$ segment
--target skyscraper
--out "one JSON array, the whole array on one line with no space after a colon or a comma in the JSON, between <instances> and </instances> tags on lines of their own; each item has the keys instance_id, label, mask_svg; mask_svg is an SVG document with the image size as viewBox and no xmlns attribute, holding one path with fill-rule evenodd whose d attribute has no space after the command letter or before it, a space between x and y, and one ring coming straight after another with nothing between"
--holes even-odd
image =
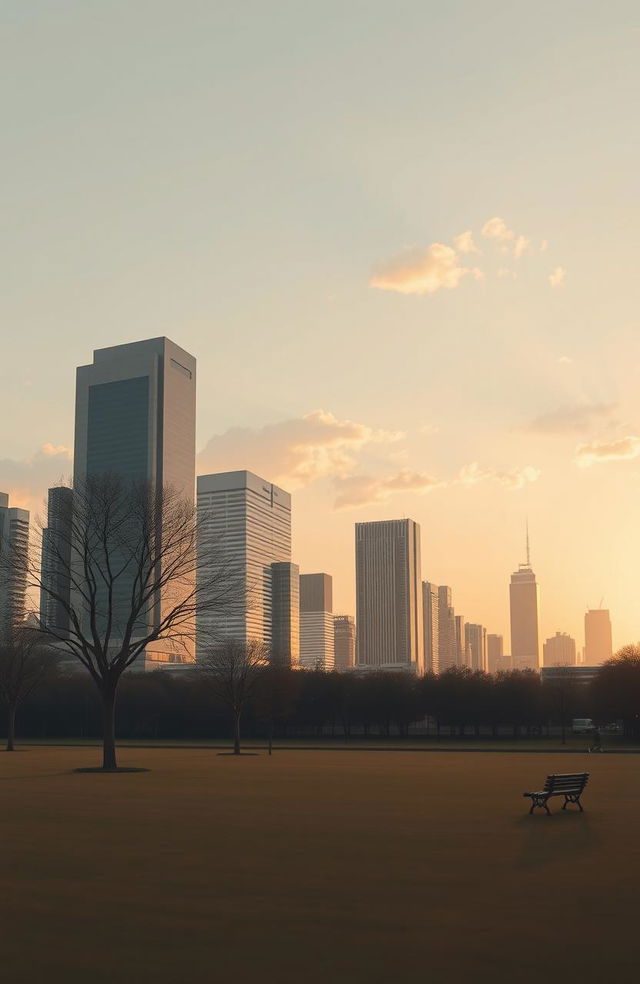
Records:
<instances>
[{"instance_id":1,"label":"skyscraper","mask_svg":"<svg viewBox=\"0 0 640 984\"><path fill-rule=\"evenodd\" d=\"M470 665L470 656L465 629L465 624L464 616L455 614L454 618L456 645L456 664L459 666L466 666Z\"/></svg>"},{"instance_id":2,"label":"skyscraper","mask_svg":"<svg viewBox=\"0 0 640 984\"><path fill-rule=\"evenodd\" d=\"M356 576L357 666L361 668L407 670L421 675L424 671L424 650L421 579L420 527L411 519L356 523L355 534L356 558Z\"/></svg>"},{"instance_id":3,"label":"skyscraper","mask_svg":"<svg viewBox=\"0 0 640 984\"><path fill-rule=\"evenodd\" d=\"M469 666L472 670L483 671L487 670L487 657L486 628L481 625L473 623L465 623L465 638L466 648L468 652Z\"/></svg>"},{"instance_id":4,"label":"skyscraper","mask_svg":"<svg viewBox=\"0 0 640 984\"><path fill-rule=\"evenodd\" d=\"M335 669L342 672L353 669L355 663L356 633L355 621L351 615L335 615L334 620L334 638L335 660Z\"/></svg>"},{"instance_id":5,"label":"skyscraper","mask_svg":"<svg viewBox=\"0 0 640 984\"><path fill-rule=\"evenodd\" d=\"M494 674L504 670L508 669L507 661L504 654L503 636L496 634L487 634L487 668L489 673Z\"/></svg>"},{"instance_id":6,"label":"skyscraper","mask_svg":"<svg viewBox=\"0 0 640 984\"><path fill-rule=\"evenodd\" d=\"M452 602L452 591L449 586L441 585L438 589L438 607L439 611L438 618L439 633L438 656L438 672L442 672L457 665L457 651L455 613Z\"/></svg>"},{"instance_id":7,"label":"skyscraper","mask_svg":"<svg viewBox=\"0 0 640 984\"><path fill-rule=\"evenodd\" d=\"M335 647L332 593L332 577L325 573L300 575L300 664L303 668L327 671L333 670L335 665Z\"/></svg>"},{"instance_id":8,"label":"skyscraper","mask_svg":"<svg viewBox=\"0 0 640 984\"><path fill-rule=\"evenodd\" d=\"M574 639L566 633L556 632L555 635L547 639L543 646L543 663L544 667L555 666L571 666L576 665L576 644Z\"/></svg>"},{"instance_id":9,"label":"skyscraper","mask_svg":"<svg viewBox=\"0 0 640 984\"><path fill-rule=\"evenodd\" d=\"M159 337L95 350L92 364L77 368L74 459L74 487L79 489L86 478L109 474L128 482L146 482L157 489L169 486L180 496L193 501L195 486L195 443L196 361L192 356L167 338ZM145 667L152 668L161 663L193 660L193 641L186 639L175 645L170 639L157 641L145 651ZM121 602L115 604L115 623L121 626L126 622L129 606L126 578L122 577L118 585ZM150 618L159 622L167 603L168 592L160 598ZM122 605L122 619L117 618Z\"/></svg>"},{"instance_id":10,"label":"skyscraper","mask_svg":"<svg viewBox=\"0 0 640 984\"><path fill-rule=\"evenodd\" d=\"M271 647L273 639L274 600L273 564L291 564L291 495L284 490L248 471L235 471L201 476L197 480L197 500L205 551L214 543L219 545L215 556L200 556L199 567L222 565L241 575L247 602L243 609L224 615L203 614L198 621L198 646L230 637L244 643L254 639ZM278 570L280 579L278 597L284 599L288 590L292 605L296 604L295 571ZM281 624L291 623L291 615L281 610L276 613ZM288 589L281 578L288 578L291 583Z\"/></svg>"},{"instance_id":11,"label":"skyscraper","mask_svg":"<svg viewBox=\"0 0 640 984\"><path fill-rule=\"evenodd\" d=\"M0 641L6 640L25 617L30 513L26 510L9 506L9 496L5 492L0 495Z\"/></svg>"},{"instance_id":12,"label":"skyscraper","mask_svg":"<svg viewBox=\"0 0 640 984\"><path fill-rule=\"evenodd\" d=\"M613 650L612 643L612 631L609 610L601 609L595 609L586 611L585 618L585 663L590 666L598 665L611 658Z\"/></svg>"},{"instance_id":13,"label":"skyscraper","mask_svg":"<svg viewBox=\"0 0 640 984\"><path fill-rule=\"evenodd\" d=\"M276 562L271 565L272 600L271 635L271 660L275 664L296 668L300 665L300 578L298 565L288 562Z\"/></svg>"},{"instance_id":14,"label":"skyscraper","mask_svg":"<svg viewBox=\"0 0 640 984\"><path fill-rule=\"evenodd\" d=\"M520 564L518 570L511 575L510 592L511 654L513 668L517 670L526 669L539 670L538 602L538 586L530 562L529 539L527 531L527 559L525 564Z\"/></svg>"},{"instance_id":15,"label":"skyscraper","mask_svg":"<svg viewBox=\"0 0 640 984\"><path fill-rule=\"evenodd\" d=\"M423 614L424 653L425 673L437 673L439 669L439 615L438 586L430 582L422 582Z\"/></svg>"},{"instance_id":16,"label":"skyscraper","mask_svg":"<svg viewBox=\"0 0 640 984\"><path fill-rule=\"evenodd\" d=\"M71 593L71 577L72 507L73 493L69 487L55 487L48 490L47 526L42 532L42 543L40 609L40 618L42 625L48 628L61 638L66 638L69 630L69 616L68 609Z\"/></svg>"}]
</instances>

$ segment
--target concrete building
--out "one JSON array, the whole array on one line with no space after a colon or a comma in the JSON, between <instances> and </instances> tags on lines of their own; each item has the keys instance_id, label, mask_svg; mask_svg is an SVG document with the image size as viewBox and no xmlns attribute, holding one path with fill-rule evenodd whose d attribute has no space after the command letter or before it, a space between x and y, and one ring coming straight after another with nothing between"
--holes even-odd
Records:
<instances>
[{"instance_id":1,"label":"concrete building","mask_svg":"<svg viewBox=\"0 0 640 984\"><path fill-rule=\"evenodd\" d=\"M466 666L470 665L470 654L466 639L464 615L455 615L454 620L456 644L456 664L459 666Z\"/></svg>"},{"instance_id":2,"label":"concrete building","mask_svg":"<svg viewBox=\"0 0 640 984\"><path fill-rule=\"evenodd\" d=\"M352 616L346 615L335 615L334 620L334 637L335 669L341 672L348 671L354 668L355 664L356 634L355 622Z\"/></svg>"},{"instance_id":3,"label":"concrete building","mask_svg":"<svg viewBox=\"0 0 640 984\"><path fill-rule=\"evenodd\" d=\"M225 639L233 638L244 643L255 639L271 648L275 640L278 648L287 634L291 636L291 660L296 663L297 593L294 568L277 568L278 596L285 608L274 609L274 565L291 565L291 497L289 493L249 471L236 471L200 476L197 480L197 503L205 550L210 551L213 543L216 547L214 555L199 557L199 565L204 570L226 569L241 579L246 597L246 603L226 615L202 614L198 622L198 647L218 643ZM274 618L281 624L274 641ZM287 612L285 599L288 592L292 609Z\"/></svg>"},{"instance_id":4,"label":"concrete building","mask_svg":"<svg viewBox=\"0 0 640 984\"><path fill-rule=\"evenodd\" d=\"M362 669L382 669L405 670L421 675L424 671L424 647L421 572L420 531L419 525L410 519L356 523L355 534L356 558L356 574L357 668Z\"/></svg>"},{"instance_id":5,"label":"concrete building","mask_svg":"<svg viewBox=\"0 0 640 984\"><path fill-rule=\"evenodd\" d=\"M300 578L298 565L288 562L278 562L271 565L272 610L271 659L274 664L285 665L291 668L297 668L300 664Z\"/></svg>"},{"instance_id":6,"label":"concrete building","mask_svg":"<svg viewBox=\"0 0 640 984\"><path fill-rule=\"evenodd\" d=\"M439 615L438 586L430 582L424 581L422 585L423 615L424 659L425 673L437 673L439 669Z\"/></svg>"},{"instance_id":7,"label":"concrete building","mask_svg":"<svg viewBox=\"0 0 640 984\"><path fill-rule=\"evenodd\" d=\"M609 659L613 655L612 638L612 630L609 610L601 609L587 610L585 617L585 643L584 662L589 665L598 665Z\"/></svg>"},{"instance_id":8,"label":"concrete building","mask_svg":"<svg viewBox=\"0 0 640 984\"><path fill-rule=\"evenodd\" d=\"M576 643L574 639L566 633L556 632L555 635L547 639L543 646L543 663L544 667L557 666L575 666L577 662L576 651Z\"/></svg>"},{"instance_id":9,"label":"concrete building","mask_svg":"<svg viewBox=\"0 0 640 984\"><path fill-rule=\"evenodd\" d=\"M300 664L302 668L330 671L335 668L335 634L332 592L332 577L325 573L300 575Z\"/></svg>"},{"instance_id":10,"label":"concrete building","mask_svg":"<svg viewBox=\"0 0 640 984\"><path fill-rule=\"evenodd\" d=\"M469 656L469 668L473 670L484 671L487 669L487 637L486 628L481 625L473 623L465 623L465 640L466 646Z\"/></svg>"},{"instance_id":11,"label":"concrete building","mask_svg":"<svg viewBox=\"0 0 640 984\"><path fill-rule=\"evenodd\" d=\"M439 637L438 660L438 673L457 665L458 651L456 636L455 613L452 602L452 591L450 587L441 585L438 589L438 615Z\"/></svg>"},{"instance_id":12,"label":"concrete building","mask_svg":"<svg viewBox=\"0 0 640 984\"><path fill-rule=\"evenodd\" d=\"M510 592L511 654L513 670L527 669L539 670L538 597L538 587L535 576L530 564L529 548L527 535L527 562L518 566L518 570L511 575Z\"/></svg>"},{"instance_id":13,"label":"concrete building","mask_svg":"<svg viewBox=\"0 0 640 984\"><path fill-rule=\"evenodd\" d=\"M74 449L74 485L77 489L88 476L111 474L132 482L147 482L155 488L170 487L187 499L193 500L195 485L196 359L167 338L159 337L93 351L93 364L79 367L76 374L75 440ZM161 640L145 652L145 668L155 668L158 664L188 662L194 658L192 639L173 644L170 640ZM124 577L119 582L125 623L129 594ZM156 621L162 617L165 602L163 598L150 618ZM118 629L118 607L114 613Z\"/></svg>"},{"instance_id":14,"label":"concrete building","mask_svg":"<svg viewBox=\"0 0 640 984\"><path fill-rule=\"evenodd\" d=\"M505 671L509 669L508 660L504 653L504 644L502 635L494 634L487 634L487 668L489 673L494 674Z\"/></svg>"},{"instance_id":15,"label":"concrete building","mask_svg":"<svg viewBox=\"0 0 640 984\"><path fill-rule=\"evenodd\" d=\"M40 611L40 622L61 638L67 638L69 630L69 608L71 597L72 514L73 493L69 487L55 487L48 490L47 526L42 532Z\"/></svg>"},{"instance_id":16,"label":"concrete building","mask_svg":"<svg viewBox=\"0 0 640 984\"><path fill-rule=\"evenodd\" d=\"M0 493L0 579L0 642L9 638L12 632L25 618L30 515L28 511L10 506L8 493Z\"/></svg>"}]
</instances>

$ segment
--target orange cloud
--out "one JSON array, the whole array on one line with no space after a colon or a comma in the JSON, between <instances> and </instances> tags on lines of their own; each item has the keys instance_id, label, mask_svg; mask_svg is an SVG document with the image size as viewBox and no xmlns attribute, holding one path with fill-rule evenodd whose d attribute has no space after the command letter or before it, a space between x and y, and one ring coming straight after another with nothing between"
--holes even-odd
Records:
<instances>
[{"instance_id":1,"label":"orange cloud","mask_svg":"<svg viewBox=\"0 0 640 984\"><path fill-rule=\"evenodd\" d=\"M55 445L48 443L43 445L30 458L22 460L10 459L0 459L0 490L9 494L11 505L37 512L42 509L48 488L70 479L72 456L71 450L63 445Z\"/></svg>"},{"instance_id":2,"label":"orange cloud","mask_svg":"<svg viewBox=\"0 0 640 984\"><path fill-rule=\"evenodd\" d=\"M481 231L481 235L485 238L492 239L502 242L513 240L516 234L510 229L502 218L498 217L493 217L484 224Z\"/></svg>"},{"instance_id":3,"label":"orange cloud","mask_svg":"<svg viewBox=\"0 0 640 984\"><path fill-rule=\"evenodd\" d=\"M405 469L390 477L378 478L366 475L355 475L335 480L335 485L338 491L334 504L335 509L351 508L383 502L396 492L408 491L421 493L425 493L446 484L429 475Z\"/></svg>"},{"instance_id":4,"label":"orange cloud","mask_svg":"<svg viewBox=\"0 0 640 984\"><path fill-rule=\"evenodd\" d=\"M458 484L472 486L486 481L498 483L508 489L516 490L522 488L527 484L538 480L541 474L540 470L532 466L526 466L506 471L489 468L481 468L477 462L472 462L461 469L457 479Z\"/></svg>"},{"instance_id":5,"label":"orange cloud","mask_svg":"<svg viewBox=\"0 0 640 984\"><path fill-rule=\"evenodd\" d=\"M471 230L467 230L454 238L454 245L459 252L467 254L470 253L478 253L480 252L473 240L473 235Z\"/></svg>"},{"instance_id":6,"label":"orange cloud","mask_svg":"<svg viewBox=\"0 0 640 984\"><path fill-rule=\"evenodd\" d=\"M566 271L563 267L557 266L549 276L549 282L552 288L556 288L561 286L564 284L566 277Z\"/></svg>"},{"instance_id":7,"label":"orange cloud","mask_svg":"<svg viewBox=\"0 0 640 984\"><path fill-rule=\"evenodd\" d=\"M470 269L460 265L456 251L452 247L439 243L434 243L425 249L415 248L406 251L382 266L376 271L370 281L370 286L385 290L390 290L405 294L431 294L443 288L450 289L457 287L464 276L471 273Z\"/></svg>"},{"instance_id":8,"label":"orange cloud","mask_svg":"<svg viewBox=\"0 0 640 984\"><path fill-rule=\"evenodd\" d=\"M633 459L640 455L640 436L629 435L625 437L608 441L597 441L581 445L576 449L575 462L582 467L587 467L600 462L615 460Z\"/></svg>"}]
</instances>

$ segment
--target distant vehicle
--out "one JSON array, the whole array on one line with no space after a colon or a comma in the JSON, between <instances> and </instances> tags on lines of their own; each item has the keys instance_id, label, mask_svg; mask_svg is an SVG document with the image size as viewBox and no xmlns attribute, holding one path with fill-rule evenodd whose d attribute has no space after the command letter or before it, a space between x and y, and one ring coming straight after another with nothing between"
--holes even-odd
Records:
<instances>
[{"instance_id":1,"label":"distant vehicle","mask_svg":"<svg viewBox=\"0 0 640 984\"><path fill-rule=\"evenodd\" d=\"M588 734L594 731L595 729L594 723L592 718L577 718L572 720L572 732L575 734Z\"/></svg>"},{"instance_id":2,"label":"distant vehicle","mask_svg":"<svg viewBox=\"0 0 640 984\"><path fill-rule=\"evenodd\" d=\"M622 733L622 728L619 722L614 721L606 725L603 730L610 733L615 733L619 734Z\"/></svg>"}]
</instances>

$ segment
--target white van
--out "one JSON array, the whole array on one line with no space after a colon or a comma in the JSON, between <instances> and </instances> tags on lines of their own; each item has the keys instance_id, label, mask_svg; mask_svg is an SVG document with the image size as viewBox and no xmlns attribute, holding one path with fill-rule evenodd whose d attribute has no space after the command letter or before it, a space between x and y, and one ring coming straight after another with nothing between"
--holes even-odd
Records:
<instances>
[{"instance_id":1,"label":"white van","mask_svg":"<svg viewBox=\"0 0 640 984\"><path fill-rule=\"evenodd\" d=\"M595 730L593 719L589 718L577 718L572 720L572 732L575 734L587 734Z\"/></svg>"}]
</instances>

